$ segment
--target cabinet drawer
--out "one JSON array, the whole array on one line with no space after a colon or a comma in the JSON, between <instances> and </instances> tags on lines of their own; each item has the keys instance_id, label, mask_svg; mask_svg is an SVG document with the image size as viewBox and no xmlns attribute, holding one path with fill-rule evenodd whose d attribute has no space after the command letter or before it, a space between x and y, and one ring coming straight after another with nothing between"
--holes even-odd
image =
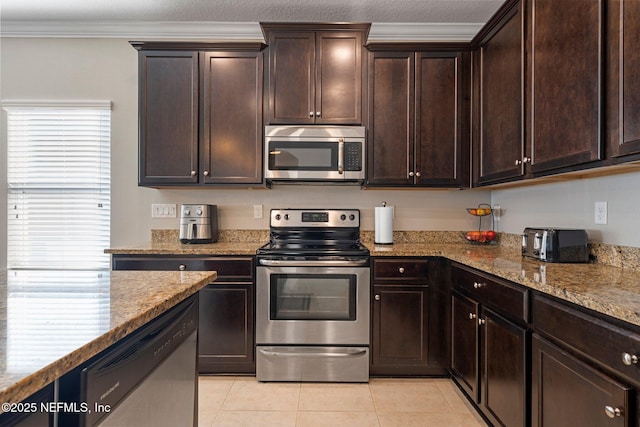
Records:
<instances>
[{"instance_id":1,"label":"cabinet drawer","mask_svg":"<svg viewBox=\"0 0 640 427\"><path fill-rule=\"evenodd\" d=\"M114 255L112 259L112 270L148 270L171 271L185 270L188 271L217 271L218 276L217 281L253 281L253 257L189 257L167 256L120 256Z\"/></svg>"},{"instance_id":2,"label":"cabinet drawer","mask_svg":"<svg viewBox=\"0 0 640 427\"><path fill-rule=\"evenodd\" d=\"M452 270L452 283L453 287L473 297L476 301L489 307L501 314L506 315L516 320L527 322L529 318L529 291L516 285L484 274L454 266Z\"/></svg>"},{"instance_id":3,"label":"cabinet drawer","mask_svg":"<svg viewBox=\"0 0 640 427\"><path fill-rule=\"evenodd\" d=\"M373 266L374 281L382 280L386 282L401 281L404 283L411 282L420 282L424 283L428 277L428 260L424 259L410 258L393 258L389 259L373 259Z\"/></svg>"},{"instance_id":4,"label":"cabinet drawer","mask_svg":"<svg viewBox=\"0 0 640 427\"><path fill-rule=\"evenodd\" d=\"M640 357L640 333L618 326L594 316L582 312L567 305L536 294L533 301L532 316L535 330L580 352L585 356L603 364L630 381L640 384L640 361L626 365L623 360L627 354L629 359L635 356Z\"/></svg>"}]
</instances>

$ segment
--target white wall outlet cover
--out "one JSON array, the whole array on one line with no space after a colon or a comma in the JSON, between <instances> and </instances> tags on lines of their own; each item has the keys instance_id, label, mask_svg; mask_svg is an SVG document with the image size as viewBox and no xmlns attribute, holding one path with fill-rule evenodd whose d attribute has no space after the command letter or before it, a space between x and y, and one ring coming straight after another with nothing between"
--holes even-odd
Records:
<instances>
[{"instance_id":1,"label":"white wall outlet cover","mask_svg":"<svg viewBox=\"0 0 640 427\"><path fill-rule=\"evenodd\" d=\"M594 206L595 206L594 220L595 224L607 224L608 220L608 207L606 201L602 201L598 202L595 202Z\"/></svg>"}]
</instances>

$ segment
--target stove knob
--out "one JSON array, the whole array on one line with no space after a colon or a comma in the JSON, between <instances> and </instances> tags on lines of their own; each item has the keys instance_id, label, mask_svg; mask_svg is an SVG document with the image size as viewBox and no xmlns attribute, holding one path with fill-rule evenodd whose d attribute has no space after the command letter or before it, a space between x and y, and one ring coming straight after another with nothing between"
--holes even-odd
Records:
<instances>
[{"instance_id":1,"label":"stove knob","mask_svg":"<svg viewBox=\"0 0 640 427\"><path fill-rule=\"evenodd\" d=\"M352 221L356 220L355 219L355 215L354 214L350 214L352 215L349 215L349 219Z\"/></svg>"},{"instance_id":2,"label":"stove knob","mask_svg":"<svg viewBox=\"0 0 640 427\"><path fill-rule=\"evenodd\" d=\"M276 214L275 217L275 219L279 221L281 219L281 215L280 214Z\"/></svg>"},{"instance_id":3,"label":"stove knob","mask_svg":"<svg viewBox=\"0 0 640 427\"><path fill-rule=\"evenodd\" d=\"M184 211L184 215L186 216L190 216L191 214L190 210L188 209Z\"/></svg>"},{"instance_id":4,"label":"stove knob","mask_svg":"<svg viewBox=\"0 0 640 427\"><path fill-rule=\"evenodd\" d=\"M340 217L341 220L344 221L346 220L346 215L344 214L343 213Z\"/></svg>"},{"instance_id":5,"label":"stove knob","mask_svg":"<svg viewBox=\"0 0 640 427\"><path fill-rule=\"evenodd\" d=\"M196 214L200 216L201 214L202 216L203 211L200 209L198 209L196 213Z\"/></svg>"}]
</instances>

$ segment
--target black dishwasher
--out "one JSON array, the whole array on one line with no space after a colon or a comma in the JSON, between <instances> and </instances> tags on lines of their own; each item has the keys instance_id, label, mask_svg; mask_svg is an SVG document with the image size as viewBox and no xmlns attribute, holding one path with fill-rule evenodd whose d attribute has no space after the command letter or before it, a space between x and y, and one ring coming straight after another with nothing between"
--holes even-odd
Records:
<instances>
[{"instance_id":1,"label":"black dishwasher","mask_svg":"<svg viewBox=\"0 0 640 427\"><path fill-rule=\"evenodd\" d=\"M80 426L191 426L197 424L197 353L198 299L196 294L127 337L112 350L83 369L81 375L81 402L85 402L89 410L81 415Z\"/></svg>"}]
</instances>

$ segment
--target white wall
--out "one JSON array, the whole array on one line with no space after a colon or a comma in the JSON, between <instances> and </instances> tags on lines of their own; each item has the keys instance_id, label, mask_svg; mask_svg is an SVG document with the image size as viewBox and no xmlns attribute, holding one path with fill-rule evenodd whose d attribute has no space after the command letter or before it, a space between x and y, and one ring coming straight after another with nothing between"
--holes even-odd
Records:
<instances>
[{"instance_id":1,"label":"white wall","mask_svg":"<svg viewBox=\"0 0 640 427\"><path fill-rule=\"evenodd\" d=\"M519 233L527 226L586 228L590 240L610 244L640 247L640 171L621 175L593 178L492 191L492 203L500 205L504 213L500 223L500 231ZM595 201L606 201L608 205L608 223L604 225L595 225L594 220L594 205Z\"/></svg>"},{"instance_id":2,"label":"white wall","mask_svg":"<svg viewBox=\"0 0 640 427\"><path fill-rule=\"evenodd\" d=\"M395 225L396 230L465 230L475 227L476 221L465 212L464 208L491 201L489 191L362 190L354 187L332 187L278 186L271 190L185 189L159 189L141 188L137 186L137 53L126 40L112 39L74 39L2 38L0 42L0 99L107 99L113 102L112 122L112 247L149 241L151 228L178 228L178 219L151 219L151 203L210 203L219 205L220 227L230 229L268 229L267 219L256 220L252 217L254 204L264 204L265 219L269 208L296 207L358 207L363 209L363 229L373 230L373 208L384 200L398 207ZM0 157L3 167L0 180L0 268L4 266L6 258L6 165L4 161L6 149L5 116L0 131L3 141Z\"/></svg>"}]
</instances>

